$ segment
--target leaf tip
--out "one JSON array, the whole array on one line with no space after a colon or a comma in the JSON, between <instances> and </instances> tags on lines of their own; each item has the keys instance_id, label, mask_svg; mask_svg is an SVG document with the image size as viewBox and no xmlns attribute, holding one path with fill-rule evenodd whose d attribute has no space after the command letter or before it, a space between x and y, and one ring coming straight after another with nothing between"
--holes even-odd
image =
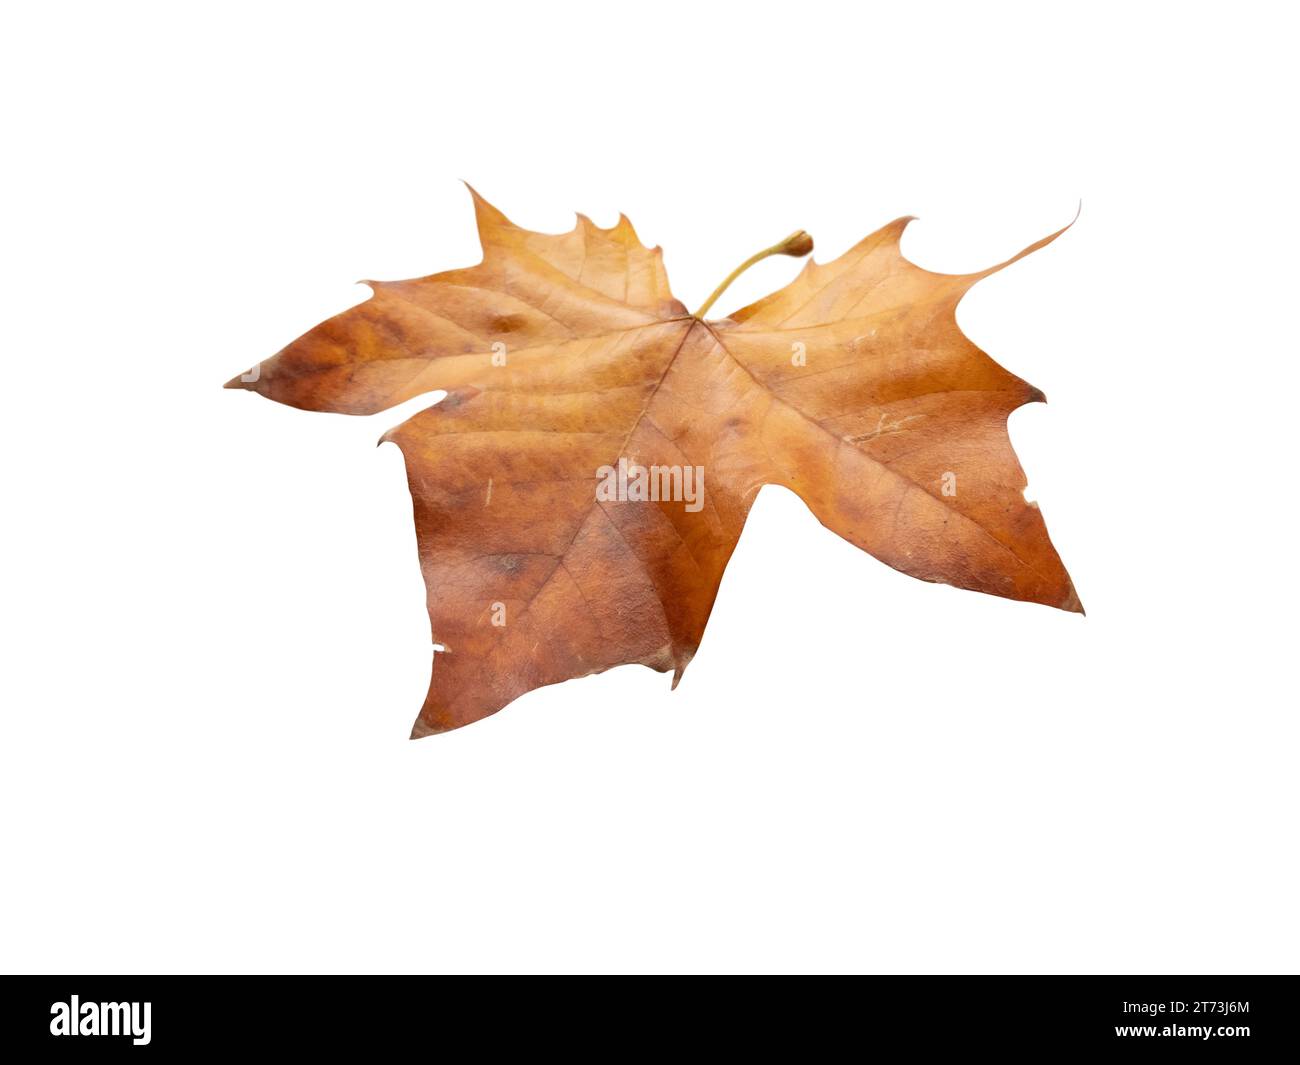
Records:
<instances>
[{"instance_id":1,"label":"leaf tip","mask_svg":"<svg viewBox=\"0 0 1300 1065\"><path fill-rule=\"evenodd\" d=\"M640 244L640 240L630 220L625 213L619 212L618 220L613 230L616 233L627 241Z\"/></svg>"},{"instance_id":2,"label":"leaf tip","mask_svg":"<svg viewBox=\"0 0 1300 1065\"><path fill-rule=\"evenodd\" d=\"M508 218L499 210L491 204L467 181L461 179L471 196L475 212L478 229L481 237L493 230L513 226Z\"/></svg>"},{"instance_id":3,"label":"leaf tip","mask_svg":"<svg viewBox=\"0 0 1300 1065\"><path fill-rule=\"evenodd\" d=\"M432 727L425 723L422 715L417 717L412 727L409 738L411 740L417 740L430 735L438 734L441 730Z\"/></svg>"},{"instance_id":4,"label":"leaf tip","mask_svg":"<svg viewBox=\"0 0 1300 1065\"><path fill-rule=\"evenodd\" d=\"M1078 219L1081 213L1082 203L1080 198L1075 217L1071 221L1061 228L1045 237L1031 244L1003 262L974 274L966 275L972 284L976 281L1000 271L1050 244L1070 229Z\"/></svg>"},{"instance_id":5,"label":"leaf tip","mask_svg":"<svg viewBox=\"0 0 1300 1065\"><path fill-rule=\"evenodd\" d=\"M682 678L687 667L694 658L695 648L680 648L675 651L671 660L674 666L673 675L670 691L675 691Z\"/></svg>"},{"instance_id":6,"label":"leaf tip","mask_svg":"<svg viewBox=\"0 0 1300 1065\"><path fill-rule=\"evenodd\" d=\"M1086 617L1086 612L1072 583L1070 583L1067 595L1059 605L1059 608L1068 612L1075 612Z\"/></svg>"}]
</instances>

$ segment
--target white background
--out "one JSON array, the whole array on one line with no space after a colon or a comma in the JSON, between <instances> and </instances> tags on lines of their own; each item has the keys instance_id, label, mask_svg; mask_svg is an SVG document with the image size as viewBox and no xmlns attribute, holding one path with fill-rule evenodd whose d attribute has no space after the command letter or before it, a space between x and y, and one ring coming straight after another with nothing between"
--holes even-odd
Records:
<instances>
[{"instance_id":1,"label":"white background","mask_svg":"<svg viewBox=\"0 0 1300 1065\"><path fill-rule=\"evenodd\" d=\"M856 970L886 972L1276 972L1298 965L1295 616L1297 191L1292 36L1267 5L825 5L799 4L27 5L8 13L3 48L4 536L3 729L0 740L0 967L22 971ZM366 292L355 278L404 278L478 261L465 180L532 229L567 230L578 208L605 226L626 210L648 244L662 243L675 292L692 307L743 257L800 225L814 234L823 262L898 214L919 214L903 244L909 258L942 272L980 269L1083 213L1056 244L975 288L958 315L971 338L1050 397L1012 417L1012 436L1088 618L912 581L839 540L781 489L763 490L727 574L703 646L675 694L666 676L631 667L529 694L493 718L448 735L407 742L429 676L429 636L401 456L374 441L409 410L362 419L301 412L219 386ZM789 280L799 265L776 258L751 271L716 308L723 313Z\"/></svg>"}]
</instances>

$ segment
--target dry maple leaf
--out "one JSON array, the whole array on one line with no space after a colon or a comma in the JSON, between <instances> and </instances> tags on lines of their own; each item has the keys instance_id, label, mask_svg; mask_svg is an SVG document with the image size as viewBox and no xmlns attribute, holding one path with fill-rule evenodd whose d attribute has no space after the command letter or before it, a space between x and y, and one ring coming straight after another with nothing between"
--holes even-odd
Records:
<instances>
[{"instance_id":1,"label":"dry maple leaf","mask_svg":"<svg viewBox=\"0 0 1300 1065\"><path fill-rule=\"evenodd\" d=\"M807 254L813 242L800 232L743 264L694 316L671 295L659 248L645 249L626 218L604 230L582 215L571 233L550 236L519 228L472 190L483 251L480 265L406 281L373 283L373 298L321 324L230 385L308 410L372 414L428 391L446 389L447 398L384 434L404 453L436 651L431 684L412 737L449 730L488 716L534 688L632 663L674 673L674 687L698 648L720 581L759 488L774 483L796 492L825 526L898 570L922 579L1080 612L1081 605L1035 505L1022 497L1026 481L1006 433L1010 411L1044 396L978 349L956 326L955 307L973 283L1055 239L1055 233L998 266L972 274L942 276L904 259L898 244L909 217L892 222L825 266L809 261L794 282L723 320L704 321L703 314L740 269L768 254Z\"/></svg>"}]
</instances>

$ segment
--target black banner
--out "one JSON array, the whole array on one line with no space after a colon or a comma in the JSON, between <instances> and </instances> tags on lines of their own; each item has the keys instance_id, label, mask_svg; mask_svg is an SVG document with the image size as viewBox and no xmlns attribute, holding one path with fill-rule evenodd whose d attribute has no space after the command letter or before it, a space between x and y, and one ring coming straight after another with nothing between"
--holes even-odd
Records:
<instances>
[{"instance_id":1,"label":"black banner","mask_svg":"<svg viewBox=\"0 0 1300 1065\"><path fill-rule=\"evenodd\" d=\"M720 994L709 989L653 994L607 977L599 988L568 991L564 1005L482 989L466 977L454 981L422 977L309 977L43 976L7 978L0 1014L0 1047L49 1054L140 1054L257 1049L394 1051L426 1036L434 1053L439 1032L457 1026L450 1043L532 1032L542 1053L569 1045L625 1040L639 1050L657 1044L681 1053L688 1039L733 1049L738 1045L827 1047L850 1039L864 1050L902 1044L920 1051L998 1049L1101 1051L1108 1054L1295 1055L1297 1040L1296 977L867 977L828 995L810 987L803 994L749 980Z\"/></svg>"}]
</instances>

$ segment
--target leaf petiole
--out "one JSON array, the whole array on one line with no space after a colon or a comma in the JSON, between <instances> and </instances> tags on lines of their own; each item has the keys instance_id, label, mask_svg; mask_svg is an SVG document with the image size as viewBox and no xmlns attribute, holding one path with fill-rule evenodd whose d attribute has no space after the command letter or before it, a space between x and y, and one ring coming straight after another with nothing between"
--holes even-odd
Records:
<instances>
[{"instance_id":1,"label":"leaf petiole","mask_svg":"<svg viewBox=\"0 0 1300 1065\"><path fill-rule=\"evenodd\" d=\"M694 317L702 318L735 279L756 263L772 255L786 255L800 258L813 250L813 241L810 235L801 229L788 236L781 241L749 257L729 274L717 287L706 301L695 313Z\"/></svg>"}]
</instances>

